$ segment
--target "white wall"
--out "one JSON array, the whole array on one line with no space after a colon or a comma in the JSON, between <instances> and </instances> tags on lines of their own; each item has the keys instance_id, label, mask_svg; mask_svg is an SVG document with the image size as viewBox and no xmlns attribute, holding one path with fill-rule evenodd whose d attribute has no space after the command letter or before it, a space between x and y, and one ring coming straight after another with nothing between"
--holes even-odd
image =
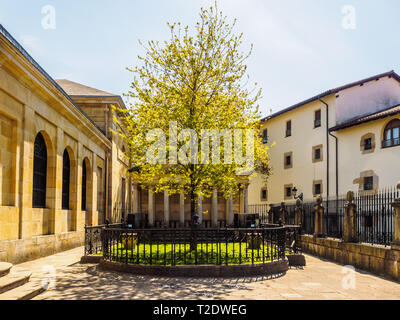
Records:
<instances>
[{"instance_id":1,"label":"white wall","mask_svg":"<svg viewBox=\"0 0 400 320\"><path fill-rule=\"evenodd\" d=\"M362 86L357 86L338 92L339 97L336 100L336 113L337 125L361 116L371 114L391 107L400 104L400 85L398 81L392 78L386 77L376 80L366 83Z\"/></svg>"}]
</instances>

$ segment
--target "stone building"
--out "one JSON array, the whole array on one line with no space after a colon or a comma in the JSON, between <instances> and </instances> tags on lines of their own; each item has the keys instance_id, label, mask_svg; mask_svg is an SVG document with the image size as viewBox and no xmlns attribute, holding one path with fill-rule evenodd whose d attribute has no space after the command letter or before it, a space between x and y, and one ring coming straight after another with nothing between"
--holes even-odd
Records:
<instances>
[{"instance_id":1,"label":"stone building","mask_svg":"<svg viewBox=\"0 0 400 320\"><path fill-rule=\"evenodd\" d=\"M131 211L131 185L127 172L129 164L123 155L125 148L119 136L111 133L109 129L114 127L110 104L125 107L121 97L65 80L54 81L0 24L0 261L21 262L82 245L84 225L96 225L105 221L120 221L126 212Z\"/></svg>"},{"instance_id":2,"label":"stone building","mask_svg":"<svg viewBox=\"0 0 400 320\"><path fill-rule=\"evenodd\" d=\"M395 186L400 177L398 162L400 158L400 76L391 71L326 91L263 119L263 138L266 145L270 146L270 164L273 172L266 185L259 176L253 179L249 187L249 204L277 204L294 201L293 188L297 189L297 195L303 192L305 201L313 201L319 195L331 199L344 195L350 190L366 194L375 194L379 189Z\"/></svg>"}]
</instances>

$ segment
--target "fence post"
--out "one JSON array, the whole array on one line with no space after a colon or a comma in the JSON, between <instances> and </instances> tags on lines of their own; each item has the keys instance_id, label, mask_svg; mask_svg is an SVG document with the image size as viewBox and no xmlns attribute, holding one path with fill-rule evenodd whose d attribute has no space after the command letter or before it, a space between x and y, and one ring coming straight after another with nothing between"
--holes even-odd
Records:
<instances>
[{"instance_id":1,"label":"fence post","mask_svg":"<svg viewBox=\"0 0 400 320\"><path fill-rule=\"evenodd\" d=\"M345 242L358 242L358 239L356 229L356 211L357 207L355 203L354 202L354 192L348 190L347 195L347 201L344 206L344 231L343 238Z\"/></svg>"},{"instance_id":2,"label":"fence post","mask_svg":"<svg viewBox=\"0 0 400 320\"><path fill-rule=\"evenodd\" d=\"M302 225L302 201L299 199L298 198L296 202L295 213L295 220L294 224L300 226Z\"/></svg>"},{"instance_id":3,"label":"fence post","mask_svg":"<svg viewBox=\"0 0 400 320\"><path fill-rule=\"evenodd\" d=\"M314 207L315 216L314 227L314 237L324 237L324 208L322 205L323 200L321 196L318 196L316 200L316 204Z\"/></svg>"},{"instance_id":4,"label":"fence post","mask_svg":"<svg viewBox=\"0 0 400 320\"><path fill-rule=\"evenodd\" d=\"M394 219L393 223L394 229L394 241L391 245L392 249L400 250L400 198L396 198L392 204L391 204L394 209ZM400 181L397 185L397 189L400 190Z\"/></svg>"},{"instance_id":5,"label":"fence post","mask_svg":"<svg viewBox=\"0 0 400 320\"><path fill-rule=\"evenodd\" d=\"M281 203L280 211L280 215L279 224L285 225L286 223L285 224L285 219L287 212L286 207L284 202Z\"/></svg>"}]
</instances>

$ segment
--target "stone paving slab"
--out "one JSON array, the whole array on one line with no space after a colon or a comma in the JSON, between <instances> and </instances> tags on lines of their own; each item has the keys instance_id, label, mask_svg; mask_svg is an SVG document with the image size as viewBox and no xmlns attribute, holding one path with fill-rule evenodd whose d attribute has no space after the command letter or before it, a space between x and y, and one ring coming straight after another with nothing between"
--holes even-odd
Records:
<instances>
[{"instance_id":1,"label":"stone paving slab","mask_svg":"<svg viewBox=\"0 0 400 320\"><path fill-rule=\"evenodd\" d=\"M395 282L381 278L357 269L354 274L355 284L355 289L345 289L342 284L345 269L340 265L307 255L307 266L301 269L292 268L283 276L273 278L257 277L218 279L194 279L141 276L98 270L97 265L77 263L84 248L79 248L47 258L43 258L41 262L29 262L35 271L40 271L44 263L49 264L54 263L57 271L56 287L34 298L36 300L84 300L101 299L108 300L147 299L151 300L160 299L175 300L173 299L200 300L204 299L267 300L366 300L376 299L383 300L400 300L400 283Z\"/></svg>"}]
</instances>

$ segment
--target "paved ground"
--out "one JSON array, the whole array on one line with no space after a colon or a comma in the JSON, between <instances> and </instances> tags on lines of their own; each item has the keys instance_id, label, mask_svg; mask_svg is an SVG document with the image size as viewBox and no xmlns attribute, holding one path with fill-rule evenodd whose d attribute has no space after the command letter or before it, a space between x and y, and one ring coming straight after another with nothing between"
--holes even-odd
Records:
<instances>
[{"instance_id":1,"label":"paved ground","mask_svg":"<svg viewBox=\"0 0 400 320\"><path fill-rule=\"evenodd\" d=\"M36 297L37 300L48 299L56 300L65 299L194 299L271 299L275 300L310 299L318 300L349 299L379 299L383 300L392 299L400 300L400 284L357 270L353 272L340 265L306 255L307 265L304 269L291 269L283 276L272 279L257 277L234 279L195 279L161 278L100 271L92 264L83 265L78 262L83 251L82 247L62 253L19 265L34 271L33 277L38 281L43 277L43 265L53 265L56 270L56 287Z\"/></svg>"}]
</instances>

